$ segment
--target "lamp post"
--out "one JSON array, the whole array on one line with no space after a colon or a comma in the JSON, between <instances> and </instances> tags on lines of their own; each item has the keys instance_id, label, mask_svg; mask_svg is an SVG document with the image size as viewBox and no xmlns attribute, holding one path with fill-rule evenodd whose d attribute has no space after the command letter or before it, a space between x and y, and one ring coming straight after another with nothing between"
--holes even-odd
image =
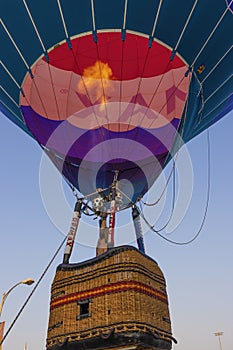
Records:
<instances>
[{"instance_id":1,"label":"lamp post","mask_svg":"<svg viewBox=\"0 0 233 350\"><path fill-rule=\"evenodd\" d=\"M30 278L29 278L21 281L12 286L8 291L3 293L2 296L0 307L0 317L1 317L3 306L5 302L6 299L12 290L18 286L18 285L23 284L30 285L34 283L34 280ZM2 349L2 343L4 330L4 326L5 322L0 322L0 350Z\"/></svg>"},{"instance_id":2,"label":"lamp post","mask_svg":"<svg viewBox=\"0 0 233 350\"><path fill-rule=\"evenodd\" d=\"M221 339L220 338L223 334L223 332L217 332L213 334L218 337L219 340L220 350L222 350Z\"/></svg>"},{"instance_id":3,"label":"lamp post","mask_svg":"<svg viewBox=\"0 0 233 350\"><path fill-rule=\"evenodd\" d=\"M23 284L30 285L34 283L34 280L30 278L26 279L25 279L17 283L13 286L6 292L3 293L0 306L0 316L1 318L1 314L2 312L3 306L7 297L13 289L17 287L18 285Z\"/></svg>"}]
</instances>

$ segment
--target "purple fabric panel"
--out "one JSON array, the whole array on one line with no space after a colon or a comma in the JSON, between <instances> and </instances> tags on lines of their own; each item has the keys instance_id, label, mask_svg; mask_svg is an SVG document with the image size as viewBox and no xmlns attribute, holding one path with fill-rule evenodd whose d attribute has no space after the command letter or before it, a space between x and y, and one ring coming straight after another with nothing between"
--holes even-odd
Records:
<instances>
[{"instance_id":1,"label":"purple fabric panel","mask_svg":"<svg viewBox=\"0 0 233 350\"><path fill-rule=\"evenodd\" d=\"M38 142L62 155L67 155L71 162L79 165L80 162L90 150L103 141L120 138L135 141L144 146L156 156L166 153L172 147L177 127L179 123L179 119L173 119L173 121L165 126L157 129L150 129L146 130L139 127L133 129L126 132L113 132L103 127L91 130L85 130L77 128L66 121L56 121L47 119L42 117L32 110L32 108L23 106L22 108L25 120L28 127ZM137 157L141 159L146 157L141 148L134 147L134 152L138 152Z\"/></svg>"}]
</instances>

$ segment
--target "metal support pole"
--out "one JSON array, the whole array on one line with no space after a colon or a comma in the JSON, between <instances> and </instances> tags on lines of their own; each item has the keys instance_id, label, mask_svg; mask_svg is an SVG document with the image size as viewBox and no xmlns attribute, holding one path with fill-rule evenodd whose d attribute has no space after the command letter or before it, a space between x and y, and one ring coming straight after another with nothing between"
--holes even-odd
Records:
<instances>
[{"instance_id":1,"label":"metal support pole","mask_svg":"<svg viewBox=\"0 0 233 350\"><path fill-rule=\"evenodd\" d=\"M114 247L114 235L115 223L116 205L116 191L117 181L119 172L117 169L115 172L113 183L111 190L110 199L111 197L110 207L109 226L109 232L108 245L108 249Z\"/></svg>"},{"instance_id":2,"label":"metal support pole","mask_svg":"<svg viewBox=\"0 0 233 350\"><path fill-rule=\"evenodd\" d=\"M140 218L140 214L136 206L133 206L132 209L132 214L133 220L136 236L138 248L142 253L145 253L145 249L143 237L142 232L142 228Z\"/></svg>"},{"instance_id":3,"label":"metal support pole","mask_svg":"<svg viewBox=\"0 0 233 350\"><path fill-rule=\"evenodd\" d=\"M76 234L78 227L79 222L81 215L82 200L78 200L76 203L72 220L71 225L68 236L67 235L67 240L64 253L63 262L64 264L68 264L72 252L73 246L75 239Z\"/></svg>"},{"instance_id":4,"label":"metal support pole","mask_svg":"<svg viewBox=\"0 0 233 350\"><path fill-rule=\"evenodd\" d=\"M107 215L103 215L99 221L99 226L100 224L99 231L99 238L97 243L96 252L96 256L102 254L107 251L109 229L106 225L106 221Z\"/></svg>"},{"instance_id":5,"label":"metal support pole","mask_svg":"<svg viewBox=\"0 0 233 350\"><path fill-rule=\"evenodd\" d=\"M110 209L109 226L109 234L108 245L108 249L114 247L114 236L115 222L116 204L116 199L115 201L116 193L116 188L113 188L112 193L112 199L110 205Z\"/></svg>"},{"instance_id":6,"label":"metal support pole","mask_svg":"<svg viewBox=\"0 0 233 350\"><path fill-rule=\"evenodd\" d=\"M2 349L2 342L4 334L4 330L5 322L3 321L4 322L0 322L0 350Z\"/></svg>"}]
</instances>

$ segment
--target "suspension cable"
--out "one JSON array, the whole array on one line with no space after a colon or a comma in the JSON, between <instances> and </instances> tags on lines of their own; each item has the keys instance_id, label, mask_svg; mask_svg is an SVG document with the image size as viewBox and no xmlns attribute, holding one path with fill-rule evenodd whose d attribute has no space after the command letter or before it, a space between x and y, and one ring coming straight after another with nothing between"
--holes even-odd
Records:
<instances>
[{"instance_id":1,"label":"suspension cable","mask_svg":"<svg viewBox=\"0 0 233 350\"><path fill-rule=\"evenodd\" d=\"M180 135L179 134L177 130L177 134L179 137L178 149L175 155L173 166L167 180L163 190L157 200L152 203L149 203L143 202L143 204L149 206L153 206L157 204L160 201L164 194L170 181L172 174L174 170L175 166L179 153L179 151L183 143L182 142L183 139L182 138L183 136L186 123L187 114L188 108L188 102L189 102L188 98L190 91L190 82L189 85L189 90L187 94L185 105L183 122Z\"/></svg>"},{"instance_id":2,"label":"suspension cable","mask_svg":"<svg viewBox=\"0 0 233 350\"><path fill-rule=\"evenodd\" d=\"M34 293L39 285L41 281L47 272L49 268L58 254L60 250L65 242L67 238L67 234L61 243L50 261L43 272L35 286L31 292L21 308L13 321L5 334L3 338L0 342L0 346L1 346L10 332L20 315L24 309Z\"/></svg>"},{"instance_id":3,"label":"suspension cable","mask_svg":"<svg viewBox=\"0 0 233 350\"><path fill-rule=\"evenodd\" d=\"M175 53L176 52L182 38L189 23L193 13L197 4L198 0L195 0L195 1L190 12L188 17L183 28L178 40L174 48Z\"/></svg>"},{"instance_id":4,"label":"suspension cable","mask_svg":"<svg viewBox=\"0 0 233 350\"><path fill-rule=\"evenodd\" d=\"M191 65L191 67L193 67L195 63L208 43L212 37L213 35L220 25L220 24L225 16L228 10L228 6L225 11L224 9L224 11L223 14L221 16L215 26L212 30L202 47L200 49L198 53L194 59ZM231 0L230 4L229 5L230 7L233 3L233 0Z\"/></svg>"},{"instance_id":5,"label":"suspension cable","mask_svg":"<svg viewBox=\"0 0 233 350\"><path fill-rule=\"evenodd\" d=\"M132 110L128 124L127 129L127 133L129 130L129 129L134 112L137 102L138 96L140 91L143 78L144 74L145 68L146 67L150 51L152 51L150 49L152 45L153 41L153 39L159 16L163 0L160 0L156 13L153 27L152 32L149 38L148 46L143 65L141 75L139 76L139 80L136 94L134 100L131 102L133 102L133 106ZM164 73L161 78L158 86L157 87L156 92L164 76ZM165 69L165 73L169 64L170 64L170 59ZM136 140L137 134L136 132L135 140Z\"/></svg>"},{"instance_id":6,"label":"suspension cable","mask_svg":"<svg viewBox=\"0 0 233 350\"><path fill-rule=\"evenodd\" d=\"M193 242L200 234L203 228L207 215L208 208L209 204L210 194L210 184L211 180L210 175L210 161L211 157L210 140L209 131L207 128L207 189L206 202L203 217L199 228L195 235L190 240L183 242L179 242L172 240L168 238L163 235L150 224L141 211L140 214L147 225L150 229L160 237L166 241L173 244L178 245L187 245Z\"/></svg>"},{"instance_id":7,"label":"suspension cable","mask_svg":"<svg viewBox=\"0 0 233 350\"><path fill-rule=\"evenodd\" d=\"M176 181L175 172L175 168L174 159L173 161L173 169L174 169L171 173L173 174L173 178L172 193L172 204L171 211L169 217L166 222L161 228L155 230L158 232L160 232L162 231L167 227L170 222L172 218L175 206L175 199ZM141 212L143 211L141 202L139 202ZM153 224L152 226L154 229L155 225L155 224Z\"/></svg>"}]
</instances>

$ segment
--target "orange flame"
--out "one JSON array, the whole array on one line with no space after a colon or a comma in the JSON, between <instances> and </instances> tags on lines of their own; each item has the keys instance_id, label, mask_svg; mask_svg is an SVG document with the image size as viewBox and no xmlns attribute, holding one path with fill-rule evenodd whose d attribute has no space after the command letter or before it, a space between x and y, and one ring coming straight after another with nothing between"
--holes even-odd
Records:
<instances>
[{"instance_id":1,"label":"orange flame","mask_svg":"<svg viewBox=\"0 0 233 350\"><path fill-rule=\"evenodd\" d=\"M111 89L111 79L113 79L112 70L107 63L103 63L102 61L98 60L95 64L84 69L82 77L83 79L79 81L77 88L78 88L78 92L85 94L88 92L91 98L95 101L99 101L100 105L100 108L102 111L107 101L106 96L106 92Z\"/></svg>"}]
</instances>

